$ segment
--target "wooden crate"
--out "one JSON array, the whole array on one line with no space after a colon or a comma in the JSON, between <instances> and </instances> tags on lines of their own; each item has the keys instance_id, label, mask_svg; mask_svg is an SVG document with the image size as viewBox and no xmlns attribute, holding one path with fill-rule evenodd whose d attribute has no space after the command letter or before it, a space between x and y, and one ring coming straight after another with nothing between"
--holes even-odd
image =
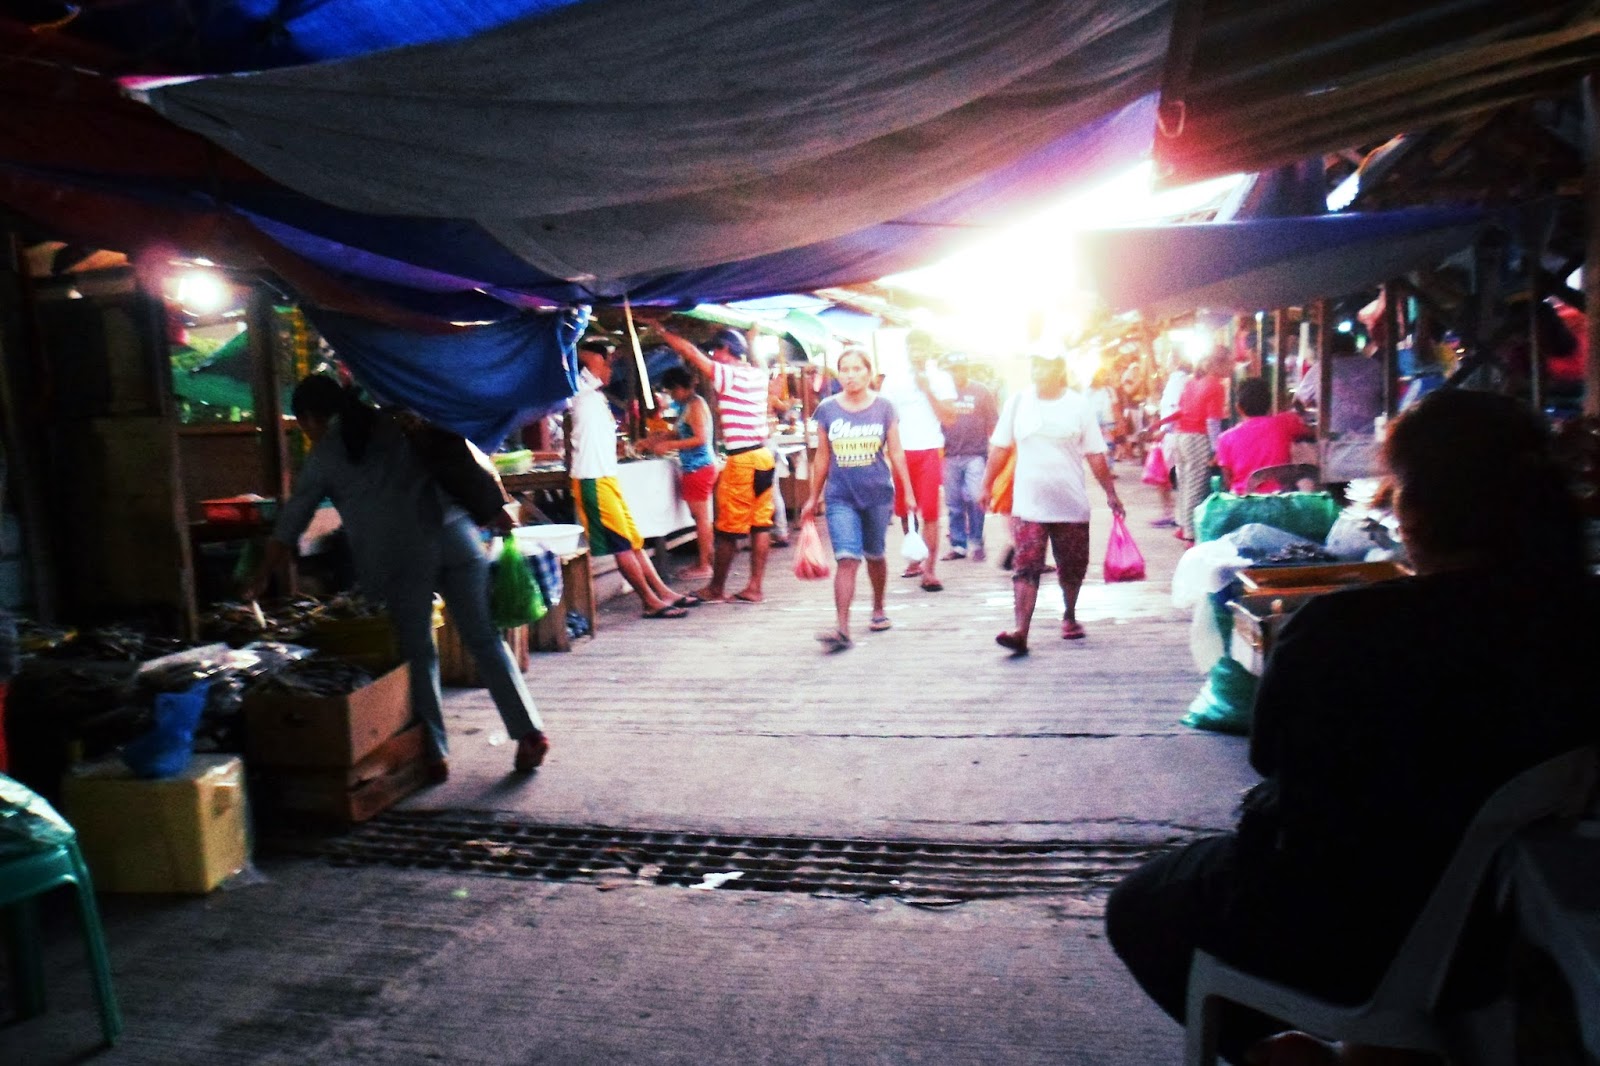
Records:
<instances>
[{"instance_id":1,"label":"wooden crate","mask_svg":"<svg viewBox=\"0 0 1600 1066\"><path fill-rule=\"evenodd\" d=\"M562 558L563 597L560 603L553 606L541 620L532 627L531 646L534 651L570 651L571 643L566 627L566 615L569 610L575 610L589 621L591 636L596 632L596 617L594 586L589 554L586 548Z\"/></svg>"},{"instance_id":2,"label":"wooden crate","mask_svg":"<svg viewBox=\"0 0 1600 1066\"><path fill-rule=\"evenodd\" d=\"M446 685L473 688L483 687L483 681L479 675L476 664L462 642L447 609L443 626L436 631L439 658L441 682ZM525 625L503 631L502 636L509 648L517 671L526 672L530 662L530 627Z\"/></svg>"},{"instance_id":3,"label":"wooden crate","mask_svg":"<svg viewBox=\"0 0 1600 1066\"><path fill-rule=\"evenodd\" d=\"M423 786L427 779L425 727L419 722L393 737L352 767L317 770L294 770L278 767L261 767L253 781L254 793L268 809L278 813L338 825L351 825L371 819Z\"/></svg>"}]
</instances>

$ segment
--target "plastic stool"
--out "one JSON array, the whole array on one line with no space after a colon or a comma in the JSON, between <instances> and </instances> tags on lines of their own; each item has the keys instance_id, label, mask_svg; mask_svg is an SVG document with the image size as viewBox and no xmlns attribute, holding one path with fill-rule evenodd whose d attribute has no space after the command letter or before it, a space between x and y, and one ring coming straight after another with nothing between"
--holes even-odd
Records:
<instances>
[{"instance_id":1,"label":"plastic stool","mask_svg":"<svg viewBox=\"0 0 1600 1066\"><path fill-rule=\"evenodd\" d=\"M45 1007L43 957L36 896L70 883L75 889L81 926L86 943L106 1044L114 1044L122 1029L122 1021L114 990L103 933L90 875L75 842L0 861L0 907L5 908L6 929L11 943L20 1017L26 1018L42 1013Z\"/></svg>"}]
</instances>

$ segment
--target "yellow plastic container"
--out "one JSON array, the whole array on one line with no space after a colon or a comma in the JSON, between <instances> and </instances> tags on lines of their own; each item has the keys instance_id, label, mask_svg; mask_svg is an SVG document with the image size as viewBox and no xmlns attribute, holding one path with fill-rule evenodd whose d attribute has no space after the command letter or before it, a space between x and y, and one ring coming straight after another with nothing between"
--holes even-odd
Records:
<instances>
[{"instance_id":1,"label":"yellow plastic container","mask_svg":"<svg viewBox=\"0 0 1600 1066\"><path fill-rule=\"evenodd\" d=\"M205 894L248 863L243 762L235 755L195 755L179 777L154 780L138 779L118 761L106 760L77 768L67 775L63 789L64 814L77 830L80 847L100 892Z\"/></svg>"}]
</instances>

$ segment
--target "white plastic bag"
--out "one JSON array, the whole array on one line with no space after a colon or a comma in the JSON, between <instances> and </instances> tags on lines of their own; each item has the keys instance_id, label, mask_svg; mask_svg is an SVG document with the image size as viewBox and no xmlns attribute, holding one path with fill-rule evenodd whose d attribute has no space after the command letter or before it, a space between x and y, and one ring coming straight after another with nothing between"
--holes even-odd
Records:
<instances>
[{"instance_id":1,"label":"white plastic bag","mask_svg":"<svg viewBox=\"0 0 1600 1066\"><path fill-rule=\"evenodd\" d=\"M912 528L906 533L903 539L901 551L904 561L908 563L921 563L929 557L929 551L920 531L920 524L914 523Z\"/></svg>"}]
</instances>

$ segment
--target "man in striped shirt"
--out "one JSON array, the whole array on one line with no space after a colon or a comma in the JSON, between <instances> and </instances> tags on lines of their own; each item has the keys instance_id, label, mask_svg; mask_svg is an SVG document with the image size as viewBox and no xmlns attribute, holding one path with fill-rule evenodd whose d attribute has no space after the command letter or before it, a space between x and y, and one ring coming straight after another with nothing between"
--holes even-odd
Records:
<instances>
[{"instance_id":1,"label":"man in striped shirt","mask_svg":"<svg viewBox=\"0 0 1600 1066\"><path fill-rule=\"evenodd\" d=\"M774 519L774 458L766 445L769 435L770 381L765 369L748 364L749 347L744 335L732 329L722 328L708 341L709 355L657 322L653 323L660 338L690 365L710 379L717 397L723 444L727 462L717 482L715 497L715 538L712 581L698 593L703 599L757 604L763 600L762 583L770 546L770 533ZM746 587L728 597L724 588L741 535L750 535L751 573Z\"/></svg>"}]
</instances>

